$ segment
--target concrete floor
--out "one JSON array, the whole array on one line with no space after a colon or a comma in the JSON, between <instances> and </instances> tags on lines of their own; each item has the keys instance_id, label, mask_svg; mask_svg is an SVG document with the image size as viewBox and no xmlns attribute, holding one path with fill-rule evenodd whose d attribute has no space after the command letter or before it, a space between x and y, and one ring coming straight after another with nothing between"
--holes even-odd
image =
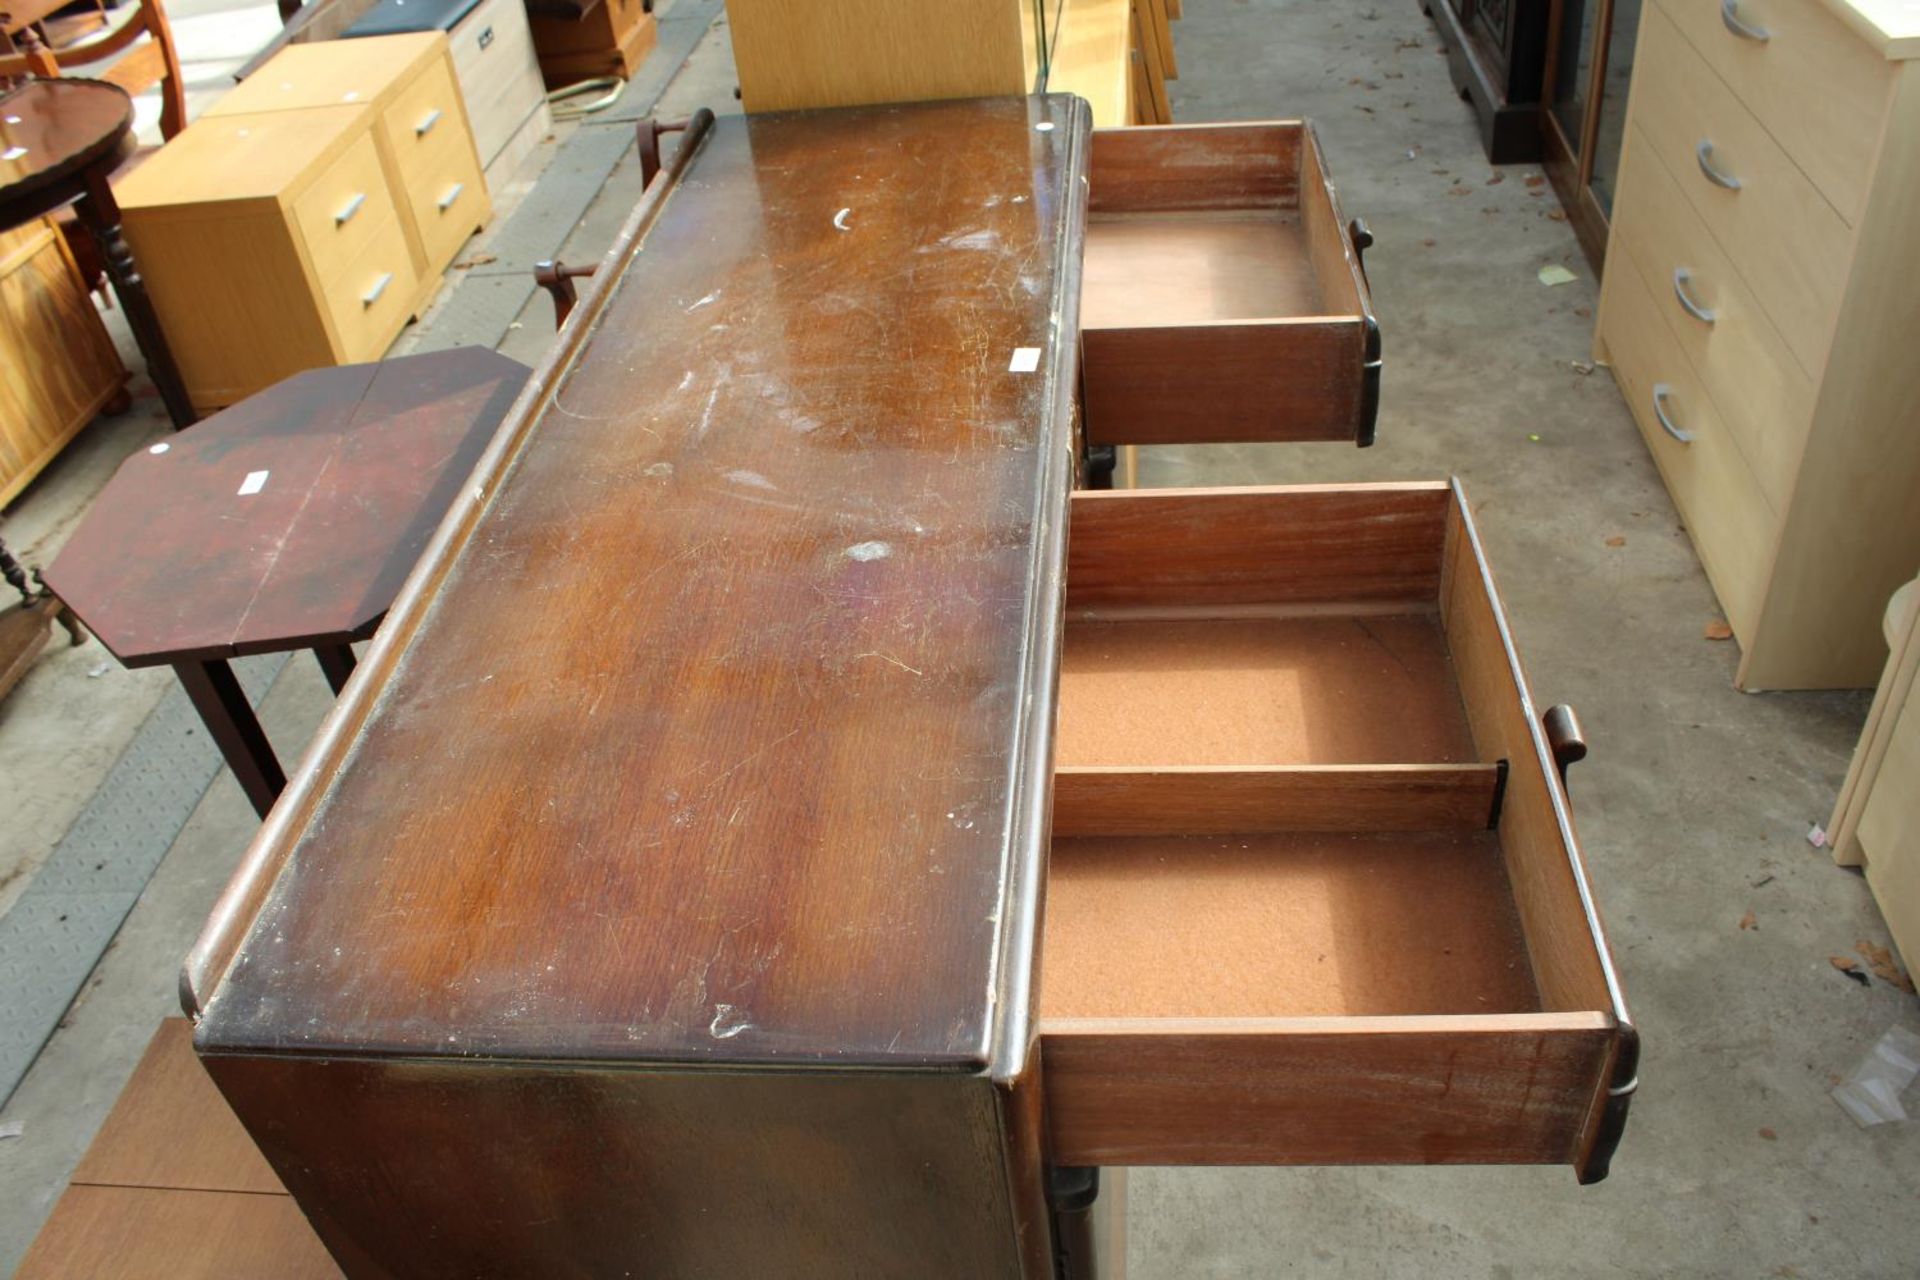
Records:
<instances>
[{"instance_id":1,"label":"concrete floor","mask_svg":"<svg viewBox=\"0 0 1920 1280\"><path fill-rule=\"evenodd\" d=\"M1882 984L1858 988L1825 960L1887 934L1863 882L1805 843L1807 825L1827 817L1867 706L1864 693L1744 696L1732 690L1733 646L1701 639L1716 601L1606 371L1585 373L1597 289L1553 200L1528 167L1488 168L1417 0L1381 0L1370 7L1313 0L1190 0L1176 34L1183 77L1172 86L1179 120L1306 116L1316 120L1349 214L1369 217L1379 241L1368 262L1388 356L1379 445L1366 452L1338 446L1223 446L1143 453L1142 483L1168 485L1464 477L1539 698L1578 706L1594 751L1572 782L1588 863L1646 1048L1640 1096L1610 1181L1580 1189L1567 1169L1141 1170L1132 1178L1130 1263L1135 1277L1368 1276L1911 1276L1920 1273L1920 1125L1857 1130L1826 1092L1890 1024L1920 1028L1920 1003ZM217 779L59 1032L3 1113L26 1133L0 1143L0 1265L17 1262L160 1017L173 1011L173 970L255 824L235 784ZM0 711L0 763L11 821L0 833L0 875L29 876L165 685L119 671L88 680L105 653L91 646L50 655ZM155 429L128 419L95 427L8 516L8 535L49 553L114 464ZM300 742L325 711L326 693L311 662L293 661L271 695L264 717L277 742ZM733 108L723 22L691 58L660 109ZM584 260L607 241L636 189L630 162L616 171L567 249ZM550 339L551 319L537 298L502 348L528 360ZM1578 282L1547 289L1535 275L1549 261L1572 268Z\"/></svg>"}]
</instances>

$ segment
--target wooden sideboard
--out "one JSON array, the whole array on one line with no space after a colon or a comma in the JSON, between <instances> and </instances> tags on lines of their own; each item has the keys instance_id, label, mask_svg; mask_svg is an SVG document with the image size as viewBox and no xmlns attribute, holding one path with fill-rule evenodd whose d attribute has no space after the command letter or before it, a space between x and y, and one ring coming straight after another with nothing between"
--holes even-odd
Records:
<instances>
[{"instance_id":1,"label":"wooden sideboard","mask_svg":"<svg viewBox=\"0 0 1920 1280\"><path fill-rule=\"evenodd\" d=\"M1920 199L1920 70L1913 8L1829 0L1650 0L1642 15L1597 333L1597 355L1612 366L1743 650L1736 684L1749 690L1871 686L1887 656L1879 625L1883 602L1920 567L1920 432L1914 428L1920 369L1907 347L1920 325L1920 295L1908 283L1920 265L1912 213ZM1874 25L1875 12L1907 27Z\"/></svg>"},{"instance_id":2,"label":"wooden sideboard","mask_svg":"<svg viewBox=\"0 0 1920 1280\"><path fill-rule=\"evenodd\" d=\"M484 179L443 33L427 33L290 45L224 97L183 133L114 184L126 227L196 409L222 408L304 369L377 359L438 288L441 274L491 212Z\"/></svg>"},{"instance_id":3,"label":"wooden sideboard","mask_svg":"<svg viewBox=\"0 0 1920 1280\"><path fill-rule=\"evenodd\" d=\"M20 227L0 232L0 507L17 495L97 413L128 407L127 374L61 234L48 219L37 219Z\"/></svg>"},{"instance_id":4,"label":"wooden sideboard","mask_svg":"<svg viewBox=\"0 0 1920 1280\"><path fill-rule=\"evenodd\" d=\"M1268 213L1264 270L1351 272L1345 237L1290 226L1306 155L1299 125L1130 132L1120 146L1196 147L1192 166L1106 164L1079 98L1041 96L691 122L441 528L217 907L182 976L201 1061L331 1252L349 1274L524 1274L1088 1276L1102 1249L1098 1168L1139 1164L1540 1163L1604 1175L1633 1089L1637 1045L1587 887L1561 771L1584 751L1570 716L1532 701L1465 498L1448 482L1140 492L1079 490L1082 315L1117 302L1087 267L1089 210L1144 182L1171 244L1230 210ZM1221 380L1201 362L1186 371L1190 395L1213 395Z\"/></svg>"}]
</instances>

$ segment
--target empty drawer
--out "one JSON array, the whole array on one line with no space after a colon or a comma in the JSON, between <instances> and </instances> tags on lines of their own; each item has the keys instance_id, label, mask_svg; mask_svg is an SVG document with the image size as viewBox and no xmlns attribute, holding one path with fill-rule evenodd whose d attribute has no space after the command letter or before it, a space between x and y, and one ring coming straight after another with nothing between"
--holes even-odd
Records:
<instances>
[{"instance_id":1,"label":"empty drawer","mask_svg":"<svg viewBox=\"0 0 1920 1280\"><path fill-rule=\"evenodd\" d=\"M1631 1091L1638 1050L1588 893L1558 765L1581 754L1575 730L1549 734L1528 693L1465 502L1455 485L1075 493L1072 502L1054 806L1040 1001L1043 1075L1053 1160L1061 1164L1570 1163L1589 1181L1604 1175Z\"/></svg>"},{"instance_id":2,"label":"empty drawer","mask_svg":"<svg viewBox=\"0 0 1920 1280\"><path fill-rule=\"evenodd\" d=\"M1344 440L1372 443L1378 396L1381 344L1360 259L1366 232L1344 223L1311 126L1300 122L1096 129L1091 150L1089 220L1084 257L1081 316L1086 431L1091 444Z\"/></svg>"}]
</instances>

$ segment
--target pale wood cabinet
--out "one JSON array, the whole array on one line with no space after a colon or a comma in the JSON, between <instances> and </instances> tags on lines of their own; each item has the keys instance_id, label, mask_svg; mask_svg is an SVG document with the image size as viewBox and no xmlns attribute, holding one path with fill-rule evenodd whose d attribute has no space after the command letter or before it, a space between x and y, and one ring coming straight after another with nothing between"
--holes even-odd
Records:
<instances>
[{"instance_id":1,"label":"pale wood cabinet","mask_svg":"<svg viewBox=\"0 0 1920 1280\"><path fill-rule=\"evenodd\" d=\"M1909 970L1920 960L1920 687L1915 686L1920 662L1920 584L1910 584L1895 595L1886 612L1886 632L1892 650L1829 828L1835 860L1842 865L1861 866Z\"/></svg>"},{"instance_id":2,"label":"pale wood cabinet","mask_svg":"<svg viewBox=\"0 0 1920 1280\"><path fill-rule=\"evenodd\" d=\"M151 159L115 183L128 233L197 409L221 408L303 369L378 358L438 287L440 275L490 213L489 197L444 35L435 32L288 46Z\"/></svg>"},{"instance_id":3,"label":"pale wood cabinet","mask_svg":"<svg viewBox=\"0 0 1920 1280\"><path fill-rule=\"evenodd\" d=\"M0 234L0 506L14 498L98 412L118 402L124 408L128 375L106 331L62 237L48 220L40 219Z\"/></svg>"},{"instance_id":4,"label":"pale wood cabinet","mask_svg":"<svg viewBox=\"0 0 1920 1280\"><path fill-rule=\"evenodd\" d=\"M1909 6L1828 0L1653 0L1641 22L1598 326L1597 354L1611 366L1680 511L1743 651L1736 683L1747 690L1870 686L1887 655L1878 624L1883 601L1920 566L1920 429L1920 365L1909 352L1920 309L1911 281L1920 261L1911 213L1920 199L1920 66L1920 15Z\"/></svg>"}]
</instances>

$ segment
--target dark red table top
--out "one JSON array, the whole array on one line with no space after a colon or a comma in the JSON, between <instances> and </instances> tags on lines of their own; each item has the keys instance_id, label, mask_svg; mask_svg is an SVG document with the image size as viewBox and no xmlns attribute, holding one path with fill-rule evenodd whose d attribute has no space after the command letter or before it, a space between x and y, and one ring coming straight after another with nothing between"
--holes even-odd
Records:
<instances>
[{"instance_id":1,"label":"dark red table top","mask_svg":"<svg viewBox=\"0 0 1920 1280\"><path fill-rule=\"evenodd\" d=\"M45 576L49 584L121 661L130 667L276 651L363 638L373 631L531 371L487 349L464 349L301 373L143 451L125 462Z\"/></svg>"}]
</instances>

